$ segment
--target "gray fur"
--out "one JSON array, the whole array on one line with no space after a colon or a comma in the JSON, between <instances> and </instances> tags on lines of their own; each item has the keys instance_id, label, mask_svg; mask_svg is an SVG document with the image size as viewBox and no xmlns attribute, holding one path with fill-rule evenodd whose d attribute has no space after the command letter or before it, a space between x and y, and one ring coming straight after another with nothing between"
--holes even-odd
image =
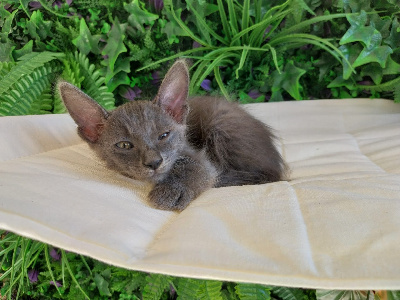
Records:
<instances>
[{"instance_id":1,"label":"gray fur","mask_svg":"<svg viewBox=\"0 0 400 300\"><path fill-rule=\"evenodd\" d=\"M157 95L153 101L136 101L125 104L111 112L107 112L88 96L71 84L64 82L58 84L60 94L70 114L78 126L78 133L107 165L111 169L131 178L155 183L149 195L149 202L156 208L181 211L194 199L204 191L212 187L264 183L282 180L285 169L285 163L274 145L274 135L267 126L252 117L238 106L223 99L207 97L198 97L187 100L189 77L187 66L183 60L178 60L167 73ZM120 148L122 142L128 149Z\"/></svg>"}]
</instances>

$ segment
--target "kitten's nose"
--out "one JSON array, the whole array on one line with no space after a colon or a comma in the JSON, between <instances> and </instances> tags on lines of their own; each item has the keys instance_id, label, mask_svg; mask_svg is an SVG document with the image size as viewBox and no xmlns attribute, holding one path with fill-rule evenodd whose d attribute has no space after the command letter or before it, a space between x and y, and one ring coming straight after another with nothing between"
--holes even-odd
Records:
<instances>
[{"instance_id":1,"label":"kitten's nose","mask_svg":"<svg viewBox=\"0 0 400 300\"><path fill-rule=\"evenodd\" d=\"M159 159L148 162L145 162L144 164L145 166L150 168L150 169L154 170L158 169L158 168L161 164L163 161L163 159L161 158Z\"/></svg>"}]
</instances>

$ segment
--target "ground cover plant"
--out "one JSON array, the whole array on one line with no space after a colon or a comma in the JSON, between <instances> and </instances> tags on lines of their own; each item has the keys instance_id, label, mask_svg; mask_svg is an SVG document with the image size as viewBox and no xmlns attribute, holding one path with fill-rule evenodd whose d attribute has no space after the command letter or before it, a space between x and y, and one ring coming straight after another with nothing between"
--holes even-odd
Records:
<instances>
[{"instance_id":1,"label":"ground cover plant","mask_svg":"<svg viewBox=\"0 0 400 300\"><path fill-rule=\"evenodd\" d=\"M192 80L190 89L192 94L222 94L232 101L238 100L243 103L330 98L383 97L400 102L400 55L399 2L394 0L346 0L254 1L214 0L210 1L180 0L131 0L117 1L95 0L2 0L0 7L0 116L53 113L64 113L65 109L53 88L55 80L60 77L76 85L108 109L129 101L152 98L164 74L174 59L183 56L191 59ZM123 270L10 233L2 231L0 243L0 297L28 299L62 298L67 299L194 299L385 299L400 299L399 292L369 291L321 291L188 279Z\"/></svg>"},{"instance_id":2,"label":"ground cover plant","mask_svg":"<svg viewBox=\"0 0 400 300\"><path fill-rule=\"evenodd\" d=\"M400 299L400 291L347 291L309 290L294 288L267 286L257 284L237 283L174 277L165 275L131 271L107 265L92 259L51 247L45 244L4 231L0 231L0 260L2 268L0 278L3 283L0 287L1 295L5 295L5 299L128 299L208 299L212 300L241 299L249 299L306 300L356 299L363 300Z\"/></svg>"}]
</instances>

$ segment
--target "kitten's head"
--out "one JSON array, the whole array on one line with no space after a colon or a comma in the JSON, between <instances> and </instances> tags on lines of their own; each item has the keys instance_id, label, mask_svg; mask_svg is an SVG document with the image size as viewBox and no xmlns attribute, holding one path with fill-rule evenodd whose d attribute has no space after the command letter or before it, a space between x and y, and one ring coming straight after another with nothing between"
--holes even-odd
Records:
<instances>
[{"instance_id":1,"label":"kitten's head","mask_svg":"<svg viewBox=\"0 0 400 300\"><path fill-rule=\"evenodd\" d=\"M185 123L188 110L186 104L186 99L188 95L189 77L187 66L183 60L179 60L173 65L164 78L157 95L153 101L135 101L127 103L110 112L106 111L96 102L77 88L66 82L59 82L58 87L62 98L71 116L78 125L78 133L105 162L111 168L125 175L135 179L157 182L163 179L170 169L182 150L186 146L185 129Z\"/></svg>"}]
</instances>

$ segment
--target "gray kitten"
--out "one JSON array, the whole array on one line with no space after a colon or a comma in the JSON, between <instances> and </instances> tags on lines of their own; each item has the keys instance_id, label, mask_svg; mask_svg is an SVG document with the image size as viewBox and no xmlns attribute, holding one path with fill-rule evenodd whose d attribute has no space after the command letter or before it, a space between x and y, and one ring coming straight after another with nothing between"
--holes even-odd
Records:
<instances>
[{"instance_id":1,"label":"gray kitten","mask_svg":"<svg viewBox=\"0 0 400 300\"><path fill-rule=\"evenodd\" d=\"M74 86L66 82L59 82L58 87L62 98L70 114L78 126L78 133L107 165L111 169L131 178L155 183L149 195L150 202L155 208L181 211L196 197L209 188L235 185L258 184L282 180L285 169L284 161L274 145L274 136L269 127L255 119L237 105L222 99L210 97L196 97L188 100L189 75L187 66L184 60L178 60L170 69L166 75L154 100L150 101L135 101L127 103L110 112L106 111L100 105Z\"/></svg>"}]
</instances>

